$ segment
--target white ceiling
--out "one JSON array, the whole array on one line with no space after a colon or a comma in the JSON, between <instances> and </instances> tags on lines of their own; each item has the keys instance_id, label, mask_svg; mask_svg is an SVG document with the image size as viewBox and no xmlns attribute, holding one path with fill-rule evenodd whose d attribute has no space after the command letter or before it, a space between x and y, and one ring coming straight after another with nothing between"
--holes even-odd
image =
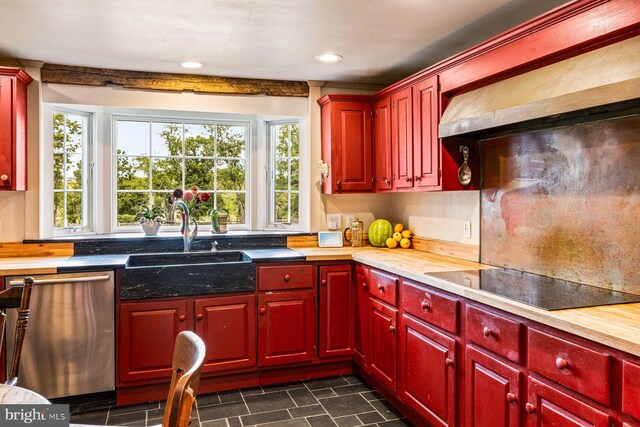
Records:
<instances>
[{"instance_id":1,"label":"white ceiling","mask_svg":"<svg viewBox=\"0 0 640 427\"><path fill-rule=\"evenodd\" d=\"M190 73L251 78L310 80L389 84L423 68L566 2L566 0L0 0L0 57L27 59L69 65L149 71ZM315 55L333 51L344 56L344 60L336 64L322 64L313 59ZM206 65L198 70L185 70L178 65L185 60L203 61Z\"/></svg>"}]
</instances>

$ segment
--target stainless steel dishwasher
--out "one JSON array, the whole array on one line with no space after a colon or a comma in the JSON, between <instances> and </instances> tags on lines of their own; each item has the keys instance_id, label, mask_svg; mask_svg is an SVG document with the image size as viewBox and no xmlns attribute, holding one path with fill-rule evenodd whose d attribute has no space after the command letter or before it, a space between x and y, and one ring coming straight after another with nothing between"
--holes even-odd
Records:
<instances>
[{"instance_id":1,"label":"stainless steel dishwasher","mask_svg":"<svg viewBox=\"0 0 640 427\"><path fill-rule=\"evenodd\" d=\"M30 304L30 316L21 357L18 385L32 390L48 398L65 397L114 390L115 386L114 272L93 272L30 276L35 278ZM12 348L15 338L15 328L7 327L7 348ZM23 277L6 277L6 287L22 285ZM7 324L15 324L17 310L9 310Z\"/></svg>"}]
</instances>

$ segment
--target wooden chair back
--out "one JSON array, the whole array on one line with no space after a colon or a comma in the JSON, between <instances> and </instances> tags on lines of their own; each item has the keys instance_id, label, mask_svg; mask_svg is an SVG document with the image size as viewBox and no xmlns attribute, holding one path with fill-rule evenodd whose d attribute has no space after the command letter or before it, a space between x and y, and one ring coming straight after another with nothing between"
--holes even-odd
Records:
<instances>
[{"instance_id":1,"label":"wooden chair back","mask_svg":"<svg viewBox=\"0 0 640 427\"><path fill-rule=\"evenodd\" d=\"M6 319L6 309L18 309L18 313L15 328L15 338L12 361L5 384L14 385L17 383L21 354L27 327L29 318L29 307L31 294L34 281L33 277L28 277L23 280L23 286L15 286L0 292L0 349L2 348Z\"/></svg>"},{"instance_id":2,"label":"wooden chair back","mask_svg":"<svg viewBox=\"0 0 640 427\"><path fill-rule=\"evenodd\" d=\"M195 400L206 350L204 342L193 332L185 331L177 335L173 356L172 366L173 372L162 425L164 427L187 427L190 420L192 407Z\"/></svg>"}]
</instances>

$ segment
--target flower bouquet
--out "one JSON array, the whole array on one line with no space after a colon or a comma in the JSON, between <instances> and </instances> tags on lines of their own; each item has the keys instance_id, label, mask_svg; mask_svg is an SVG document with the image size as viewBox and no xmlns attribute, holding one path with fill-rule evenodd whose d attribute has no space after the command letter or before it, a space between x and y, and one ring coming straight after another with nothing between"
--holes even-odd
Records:
<instances>
[{"instance_id":1,"label":"flower bouquet","mask_svg":"<svg viewBox=\"0 0 640 427\"><path fill-rule=\"evenodd\" d=\"M195 219L195 213L201 210L204 211L208 211L210 203L212 200L211 196L208 192L202 191L195 185L186 190L175 189L169 199L170 206L177 200L183 200L187 206L190 216ZM181 216L184 217L184 213L181 212ZM183 228L180 233L184 233Z\"/></svg>"}]
</instances>

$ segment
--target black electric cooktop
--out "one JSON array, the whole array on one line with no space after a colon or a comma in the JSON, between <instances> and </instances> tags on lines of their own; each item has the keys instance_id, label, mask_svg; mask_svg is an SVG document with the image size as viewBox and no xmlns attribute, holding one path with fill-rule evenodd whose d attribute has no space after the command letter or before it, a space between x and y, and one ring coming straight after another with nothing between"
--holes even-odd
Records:
<instances>
[{"instance_id":1,"label":"black electric cooktop","mask_svg":"<svg viewBox=\"0 0 640 427\"><path fill-rule=\"evenodd\" d=\"M486 269L484 270L470 270L450 272L429 272L425 274L454 283L471 287L523 303L547 310L556 310L626 303L640 302L640 295L636 295L558 279L543 276L510 269Z\"/></svg>"}]
</instances>

